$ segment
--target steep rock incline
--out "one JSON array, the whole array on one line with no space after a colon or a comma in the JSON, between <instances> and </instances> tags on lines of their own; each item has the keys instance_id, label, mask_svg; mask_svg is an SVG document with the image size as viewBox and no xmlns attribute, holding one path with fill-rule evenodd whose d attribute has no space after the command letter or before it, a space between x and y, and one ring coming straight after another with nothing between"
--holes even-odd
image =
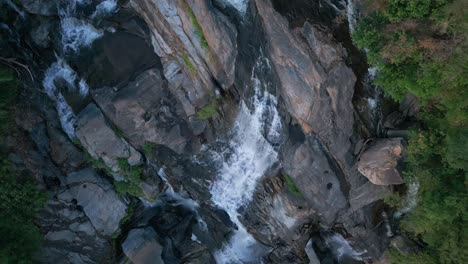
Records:
<instances>
[{"instance_id":1,"label":"steep rock incline","mask_svg":"<svg viewBox=\"0 0 468 264\"><path fill-rule=\"evenodd\" d=\"M218 93L218 87L225 89L230 88L234 81L234 67L237 54L236 41L237 31L227 18L213 6L210 1L178 0L174 1L164 0L132 0L131 4L149 25L152 35L152 43L155 50L162 62L165 76L169 82L169 88L183 106L187 116L192 116L200 109L209 102L212 95Z\"/></svg>"},{"instance_id":2,"label":"steep rock incline","mask_svg":"<svg viewBox=\"0 0 468 264\"><path fill-rule=\"evenodd\" d=\"M351 147L350 140L353 124L353 114L352 99L356 78L351 69L345 65L343 57L344 52L338 45L329 45L334 42L316 27L306 23L303 28L289 29L288 21L275 11L269 0L256 0L255 5L264 29L272 62L280 81L281 87L280 92L288 111L301 125L305 133L313 132L318 135L320 139L329 149L333 157L339 161L343 167L346 153Z\"/></svg>"}]
</instances>

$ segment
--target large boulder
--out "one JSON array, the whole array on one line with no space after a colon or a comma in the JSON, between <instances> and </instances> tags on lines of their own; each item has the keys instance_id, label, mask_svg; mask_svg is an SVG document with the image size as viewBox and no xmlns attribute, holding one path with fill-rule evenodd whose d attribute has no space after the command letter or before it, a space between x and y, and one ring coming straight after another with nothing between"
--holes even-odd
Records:
<instances>
[{"instance_id":1,"label":"large boulder","mask_svg":"<svg viewBox=\"0 0 468 264\"><path fill-rule=\"evenodd\" d=\"M191 133L185 120L184 121L185 114L175 98L171 94L167 88L167 82L163 80L160 72L156 69L151 69L142 73L126 86L118 90L110 87L105 87L92 92L93 97L105 114L123 133L135 146L143 147L145 143L154 143L166 146L178 153L183 153L186 148L189 144Z\"/></svg>"},{"instance_id":2,"label":"large boulder","mask_svg":"<svg viewBox=\"0 0 468 264\"><path fill-rule=\"evenodd\" d=\"M347 207L347 198L343 189L344 181L343 176L340 180L339 172L336 166L327 156L328 154L318 139L311 135L306 137L304 142L300 143L290 143L285 147L283 161L284 170L292 182L297 188L307 202L309 207L315 210L324 224L331 225L339 212Z\"/></svg>"},{"instance_id":3,"label":"large boulder","mask_svg":"<svg viewBox=\"0 0 468 264\"><path fill-rule=\"evenodd\" d=\"M378 139L374 140L362 154L358 163L358 170L374 184L379 185L396 185L404 183L404 182L397 168L398 163L402 156L403 148L403 138L392 138L390 139Z\"/></svg>"},{"instance_id":4,"label":"large boulder","mask_svg":"<svg viewBox=\"0 0 468 264\"><path fill-rule=\"evenodd\" d=\"M157 235L153 228L149 227L134 229L129 232L125 240L122 245L122 250L127 257L134 263L143 264L151 264L153 263L164 264L162 257L162 253L163 249L157 240Z\"/></svg>"},{"instance_id":5,"label":"large boulder","mask_svg":"<svg viewBox=\"0 0 468 264\"><path fill-rule=\"evenodd\" d=\"M110 168L115 172L119 171L118 163L118 159L121 158L127 159L130 165L137 165L141 163L142 159L141 154L137 151L124 139L118 136L111 126L106 120L103 114L95 104L90 104L79 113L76 131L76 136L84 147L93 158L100 159Z\"/></svg>"},{"instance_id":6,"label":"large boulder","mask_svg":"<svg viewBox=\"0 0 468 264\"><path fill-rule=\"evenodd\" d=\"M81 207L83 211L89 219L97 232L105 236L110 236L119 229L120 220L126 215L127 206L119 197L115 192L111 184L97 175L90 167L81 171L69 174L66 178L66 183L68 187L67 191L59 194L58 199L71 203L75 203Z\"/></svg>"}]
</instances>

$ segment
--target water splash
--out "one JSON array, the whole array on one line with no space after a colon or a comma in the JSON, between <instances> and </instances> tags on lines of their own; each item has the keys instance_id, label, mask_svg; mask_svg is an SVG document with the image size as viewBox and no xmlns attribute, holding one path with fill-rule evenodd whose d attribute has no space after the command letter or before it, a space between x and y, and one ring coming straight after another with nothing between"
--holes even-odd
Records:
<instances>
[{"instance_id":1,"label":"water splash","mask_svg":"<svg viewBox=\"0 0 468 264\"><path fill-rule=\"evenodd\" d=\"M341 263L340 261L346 257L361 261L363 260L363 259L362 255L368 252L366 251L362 252L358 252L355 250L353 248L350 244L341 234L336 233L331 235L330 235L325 238L325 241L327 245L331 250L338 262Z\"/></svg>"},{"instance_id":2,"label":"water splash","mask_svg":"<svg viewBox=\"0 0 468 264\"><path fill-rule=\"evenodd\" d=\"M237 210L251 201L257 182L264 174L277 160L277 152L268 140L270 138L277 140L281 130L281 122L276 107L276 101L273 96L266 91L261 91L265 86L255 75L255 66L252 75L252 85L254 85L255 92L252 112L243 101L241 104L240 111L235 122L232 138L229 143L229 156L221 160L218 179L211 188L212 199L219 207L224 208L238 228L228 244L223 247L215 256L218 263L242 263L254 261L260 256L256 242L239 221ZM267 120L274 120L273 125L269 127L265 125ZM266 59L262 59L256 66L263 65ZM223 156L218 154L217 159Z\"/></svg>"}]
</instances>

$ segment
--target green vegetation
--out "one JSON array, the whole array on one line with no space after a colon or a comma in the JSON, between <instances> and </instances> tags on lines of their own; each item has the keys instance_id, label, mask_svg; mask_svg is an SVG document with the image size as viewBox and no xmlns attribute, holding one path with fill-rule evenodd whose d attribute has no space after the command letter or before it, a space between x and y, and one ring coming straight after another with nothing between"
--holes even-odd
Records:
<instances>
[{"instance_id":1,"label":"green vegetation","mask_svg":"<svg viewBox=\"0 0 468 264\"><path fill-rule=\"evenodd\" d=\"M114 249L116 250L116 252L120 250L120 246L123 241L119 241L123 238L121 236L122 234L122 230L126 228L127 227L128 229L128 225L131 224L130 221L133 217L135 213L136 208L136 204L135 203L131 203L127 208L125 216L120 220L119 225L119 229L113 233L111 237Z\"/></svg>"},{"instance_id":2,"label":"green vegetation","mask_svg":"<svg viewBox=\"0 0 468 264\"><path fill-rule=\"evenodd\" d=\"M34 225L34 220L38 212L45 204L47 197L45 193L39 191L31 175L23 173L19 173L13 169L10 163L6 157L2 154L0 164L0 255L0 263L32 263L32 255L39 248L42 238L39 229ZM17 91L17 81L12 71L0 66L0 138L4 138L10 128L12 123L11 112L11 108L16 99Z\"/></svg>"},{"instance_id":3,"label":"green vegetation","mask_svg":"<svg viewBox=\"0 0 468 264\"><path fill-rule=\"evenodd\" d=\"M144 144L143 149L144 153L147 158L151 158L152 157L156 147L156 144L147 142L147 143Z\"/></svg>"},{"instance_id":4,"label":"green vegetation","mask_svg":"<svg viewBox=\"0 0 468 264\"><path fill-rule=\"evenodd\" d=\"M193 28L194 26L195 33L199 39L200 43L200 45L203 49L208 50L209 48L209 46L207 42L202 29L192 9L186 1L184 0L184 5L186 9L192 23Z\"/></svg>"},{"instance_id":5,"label":"green vegetation","mask_svg":"<svg viewBox=\"0 0 468 264\"><path fill-rule=\"evenodd\" d=\"M184 54L183 53L182 58L184 62L184 63L189 71L193 73L196 73L197 71L195 67L192 63L187 55L188 54Z\"/></svg>"},{"instance_id":6,"label":"green vegetation","mask_svg":"<svg viewBox=\"0 0 468 264\"><path fill-rule=\"evenodd\" d=\"M104 171L109 174L112 172L110 170L101 158L97 159L93 158L86 150L83 150L86 155L87 161L88 164L95 170L100 170Z\"/></svg>"},{"instance_id":7,"label":"green vegetation","mask_svg":"<svg viewBox=\"0 0 468 264\"><path fill-rule=\"evenodd\" d=\"M143 173L143 166L130 166L125 158L118 159L118 164L120 169L120 173L125 177L125 181L115 181L114 183L116 190L119 194L123 195L127 193L133 196L139 197L143 197L144 195L140 187L141 180L141 176Z\"/></svg>"},{"instance_id":8,"label":"green vegetation","mask_svg":"<svg viewBox=\"0 0 468 264\"><path fill-rule=\"evenodd\" d=\"M197 117L200 119L209 119L217 115L218 101L217 99L213 99L211 102L206 105L201 109L197 112Z\"/></svg>"},{"instance_id":9,"label":"green vegetation","mask_svg":"<svg viewBox=\"0 0 468 264\"><path fill-rule=\"evenodd\" d=\"M11 117L10 110L11 106L15 99L18 93L17 85L18 85L15 77L12 70L8 69L4 67L0 67L0 132L2 136L9 128L11 124Z\"/></svg>"},{"instance_id":10,"label":"green vegetation","mask_svg":"<svg viewBox=\"0 0 468 264\"><path fill-rule=\"evenodd\" d=\"M361 20L353 38L357 46L368 50L369 63L381 69L375 82L396 100L401 100L406 93L412 93L420 99L422 106L420 117L421 129L411 134L406 155L405 177L410 180L415 177L420 183L417 208L406 216L401 223L402 232L426 245L423 251L404 257L394 252L389 253L393 263L468 263L466 251L467 245L467 225L466 212L467 208L468 144L468 51L467 47L468 21L466 1L460 0L417 0L413 1L393 0L378 0L368 4L367 16Z\"/></svg>"},{"instance_id":11,"label":"green vegetation","mask_svg":"<svg viewBox=\"0 0 468 264\"><path fill-rule=\"evenodd\" d=\"M291 192L292 193L297 196L299 197L303 197L303 195L300 191L295 184L293 180L289 175L285 174L283 174L284 179L287 186Z\"/></svg>"}]
</instances>

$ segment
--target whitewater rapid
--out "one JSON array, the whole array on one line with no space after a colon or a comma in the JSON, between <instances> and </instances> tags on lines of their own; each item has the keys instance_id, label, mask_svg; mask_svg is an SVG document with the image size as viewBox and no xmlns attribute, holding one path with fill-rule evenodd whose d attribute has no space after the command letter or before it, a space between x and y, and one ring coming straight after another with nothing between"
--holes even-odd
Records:
<instances>
[{"instance_id":1,"label":"whitewater rapid","mask_svg":"<svg viewBox=\"0 0 468 264\"><path fill-rule=\"evenodd\" d=\"M252 73L252 83L255 93L253 97L252 110L248 108L245 102L241 103L239 114L236 119L228 149L228 155L213 155L220 165L217 179L212 186L211 191L213 202L226 211L232 220L238 227L231 239L215 256L218 263L244 263L257 261L262 253L254 239L240 222L237 210L251 201L258 181L264 174L277 160L278 154L272 143L279 143L281 132L281 121L276 106L276 98L267 91L267 85L256 76L255 71L258 67L269 67L265 58L259 60Z\"/></svg>"}]
</instances>

